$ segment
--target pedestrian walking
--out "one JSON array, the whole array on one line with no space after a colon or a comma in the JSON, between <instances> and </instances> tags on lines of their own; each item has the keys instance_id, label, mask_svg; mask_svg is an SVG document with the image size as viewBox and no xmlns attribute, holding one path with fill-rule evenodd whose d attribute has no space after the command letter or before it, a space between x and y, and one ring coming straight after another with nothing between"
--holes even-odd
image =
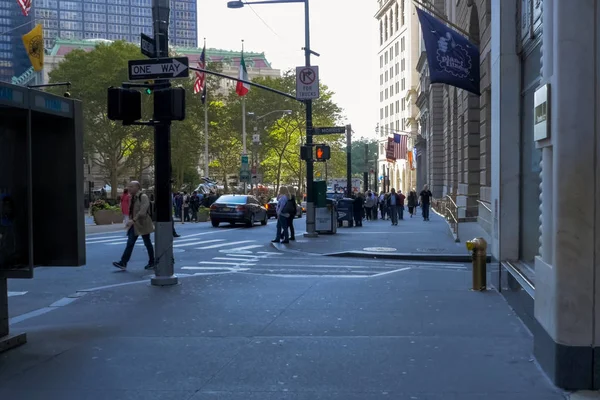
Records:
<instances>
[{"instance_id":1,"label":"pedestrian walking","mask_svg":"<svg viewBox=\"0 0 600 400\"><path fill-rule=\"evenodd\" d=\"M398 225L398 213L399 199L394 188L392 188L390 194L388 198L388 208L391 219L391 225L393 226Z\"/></svg>"},{"instance_id":2,"label":"pedestrian walking","mask_svg":"<svg viewBox=\"0 0 600 400\"><path fill-rule=\"evenodd\" d=\"M279 191L278 201L276 209L277 221L276 234L276 238L271 242L276 243L289 243L289 229L288 231L289 205L291 203L288 198L287 188L281 187ZM281 240L283 235L283 241Z\"/></svg>"},{"instance_id":3,"label":"pedestrian walking","mask_svg":"<svg viewBox=\"0 0 600 400\"><path fill-rule=\"evenodd\" d=\"M380 191L379 199L378 199L381 217L382 221L386 219L386 197L383 191L381 193Z\"/></svg>"},{"instance_id":4,"label":"pedestrian walking","mask_svg":"<svg viewBox=\"0 0 600 400\"><path fill-rule=\"evenodd\" d=\"M289 217L288 218L288 223L289 233L290 235L288 240L295 241L295 235L294 220L296 216L297 210L297 200L295 194L296 190L292 187L288 187L289 196L289 200L287 200L293 204L293 212L291 212ZM291 206L289 208L291 211Z\"/></svg>"},{"instance_id":5,"label":"pedestrian walking","mask_svg":"<svg viewBox=\"0 0 600 400\"><path fill-rule=\"evenodd\" d=\"M142 236L143 241L147 251L149 259L145 269L153 269L155 265L154 251L150 235L154 231L154 227L150 213L150 201L147 195L142 193L140 183L136 181L132 181L128 186L128 191L131 197L130 202L129 215L129 219L126 225L128 241L120 261L113 262L114 266L125 271L132 254L136 242L139 236Z\"/></svg>"},{"instance_id":6,"label":"pedestrian walking","mask_svg":"<svg viewBox=\"0 0 600 400\"><path fill-rule=\"evenodd\" d=\"M364 204L364 199L361 192L354 196L353 209L353 215L356 228L357 227L361 227L363 226L362 222L363 220Z\"/></svg>"},{"instance_id":7,"label":"pedestrian walking","mask_svg":"<svg viewBox=\"0 0 600 400\"><path fill-rule=\"evenodd\" d=\"M128 223L129 213L130 199L131 197L129 193L127 188L125 188L122 195L120 199L120 203L121 211L123 215L124 223Z\"/></svg>"},{"instance_id":8,"label":"pedestrian walking","mask_svg":"<svg viewBox=\"0 0 600 400\"><path fill-rule=\"evenodd\" d=\"M375 200L373 195L371 191L369 190L366 194L364 206L365 210L366 218L367 220L371 220L373 216L373 210L372 210L375 205Z\"/></svg>"},{"instance_id":9,"label":"pedestrian walking","mask_svg":"<svg viewBox=\"0 0 600 400\"><path fill-rule=\"evenodd\" d=\"M432 198L432 194L430 190L429 189L428 185L424 185L423 189L420 194L420 203L422 208L423 220L425 221L429 221L429 211Z\"/></svg>"},{"instance_id":10,"label":"pedestrian walking","mask_svg":"<svg viewBox=\"0 0 600 400\"><path fill-rule=\"evenodd\" d=\"M399 188L399 190L397 195L398 203L398 216L400 220L403 220L404 210L405 199L406 197L405 196Z\"/></svg>"},{"instance_id":11,"label":"pedestrian walking","mask_svg":"<svg viewBox=\"0 0 600 400\"><path fill-rule=\"evenodd\" d=\"M191 214L191 221L196 222L198 222L198 213L200 205L200 199L198 195L197 191L194 191L192 195L190 196L189 203Z\"/></svg>"},{"instance_id":12,"label":"pedestrian walking","mask_svg":"<svg viewBox=\"0 0 600 400\"><path fill-rule=\"evenodd\" d=\"M415 213L418 200L418 197L414 188L409 192L407 199L407 201L408 211L410 215L410 218L412 218L414 213Z\"/></svg>"},{"instance_id":13,"label":"pedestrian walking","mask_svg":"<svg viewBox=\"0 0 600 400\"><path fill-rule=\"evenodd\" d=\"M183 201L182 206L183 212L182 223L186 222L190 222L190 197L185 190L183 193Z\"/></svg>"}]
</instances>

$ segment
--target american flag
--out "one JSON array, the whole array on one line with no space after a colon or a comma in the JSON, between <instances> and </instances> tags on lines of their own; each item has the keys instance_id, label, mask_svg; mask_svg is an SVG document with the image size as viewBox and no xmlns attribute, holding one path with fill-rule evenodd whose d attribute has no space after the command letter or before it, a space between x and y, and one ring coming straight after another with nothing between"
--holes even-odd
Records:
<instances>
[{"instance_id":1,"label":"american flag","mask_svg":"<svg viewBox=\"0 0 600 400\"><path fill-rule=\"evenodd\" d=\"M196 71L196 78L194 86L194 94L198 94L202 91L203 100L204 102L205 95L206 87L205 87L206 73L198 71ZM198 68L202 69L206 69L206 47L205 44L198 63Z\"/></svg>"},{"instance_id":2,"label":"american flag","mask_svg":"<svg viewBox=\"0 0 600 400\"><path fill-rule=\"evenodd\" d=\"M17 2L21 9L24 16L28 16L31 6L32 0L17 0Z\"/></svg>"},{"instance_id":3,"label":"american flag","mask_svg":"<svg viewBox=\"0 0 600 400\"><path fill-rule=\"evenodd\" d=\"M394 134L393 140L394 152L395 159L407 159L407 148L408 144L407 141L408 135Z\"/></svg>"}]
</instances>

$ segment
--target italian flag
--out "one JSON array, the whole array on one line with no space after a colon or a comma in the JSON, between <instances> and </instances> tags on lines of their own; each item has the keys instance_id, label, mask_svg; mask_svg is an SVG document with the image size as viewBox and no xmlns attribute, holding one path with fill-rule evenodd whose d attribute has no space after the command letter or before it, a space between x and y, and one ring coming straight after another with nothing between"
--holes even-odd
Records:
<instances>
[{"instance_id":1,"label":"italian flag","mask_svg":"<svg viewBox=\"0 0 600 400\"><path fill-rule=\"evenodd\" d=\"M245 81L249 81L249 79L244 59L244 56L242 52L241 58L238 79L236 88L236 92L240 97L247 95L251 86L246 83L242 82L241 80Z\"/></svg>"}]
</instances>

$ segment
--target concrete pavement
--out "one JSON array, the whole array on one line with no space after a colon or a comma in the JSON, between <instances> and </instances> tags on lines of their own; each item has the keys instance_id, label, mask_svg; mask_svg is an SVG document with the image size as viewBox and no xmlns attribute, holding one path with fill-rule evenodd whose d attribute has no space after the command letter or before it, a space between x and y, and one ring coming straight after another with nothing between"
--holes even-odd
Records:
<instances>
[{"instance_id":1,"label":"concrete pavement","mask_svg":"<svg viewBox=\"0 0 600 400\"><path fill-rule=\"evenodd\" d=\"M174 400L318 399L369 400L389 399L470 400L480 399L557 400L565 397L546 380L531 356L532 337L499 295L493 291L481 293L467 290L470 271L441 265L397 269L389 273L356 279L271 276L246 272L185 277L177 287L157 288L144 283L113 287L91 292L69 305L14 325L11 329L29 332L29 344L0 356L0 399L87 400L163 399Z\"/></svg>"},{"instance_id":2,"label":"concrete pavement","mask_svg":"<svg viewBox=\"0 0 600 400\"><path fill-rule=\"evenodd\" d=\"M368 257L433 261L469 262L471 257L464 243L457 243L452 235L446 222L442 217L434 213L430 213L430 221L425 222L419 215L412 218L406 213L404 219L399 221L398 226L392 226L390 220L383 220L363 221L363 227L340 227L334 235L321 234L318 238L309 238L299 237L297 241L288 245L275 244L274 247L281 251L306 253L318 255L328 255L350 257Z\"/></svg>"}]
</instances>

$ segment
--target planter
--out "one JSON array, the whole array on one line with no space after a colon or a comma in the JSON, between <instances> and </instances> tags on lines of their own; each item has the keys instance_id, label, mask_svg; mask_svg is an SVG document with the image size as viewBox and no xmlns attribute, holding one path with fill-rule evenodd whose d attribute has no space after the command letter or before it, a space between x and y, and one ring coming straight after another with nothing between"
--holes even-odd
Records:
<instances>
[{"instance_id":1,"label":"planter","mask_svg":"<svg viewBox=\"0 0 600 400\"><path fill-rule=\"evenodd\" d=\"M120 211L106 210L99 210L94 213L94 220L97 225L109 225L115 223L123 223L123 216Z\"/></svg>"},{"instance_id":2,"label":"planter","mask_svg":"<svg viewBox=\"0 0 600 400\"><path fill-rule=\"evenodd\" d=\"M200 213L202 214L198 214L198 222L207 222L209 219L209 214L207 213Z\"/></svg>"}]
</instances>

